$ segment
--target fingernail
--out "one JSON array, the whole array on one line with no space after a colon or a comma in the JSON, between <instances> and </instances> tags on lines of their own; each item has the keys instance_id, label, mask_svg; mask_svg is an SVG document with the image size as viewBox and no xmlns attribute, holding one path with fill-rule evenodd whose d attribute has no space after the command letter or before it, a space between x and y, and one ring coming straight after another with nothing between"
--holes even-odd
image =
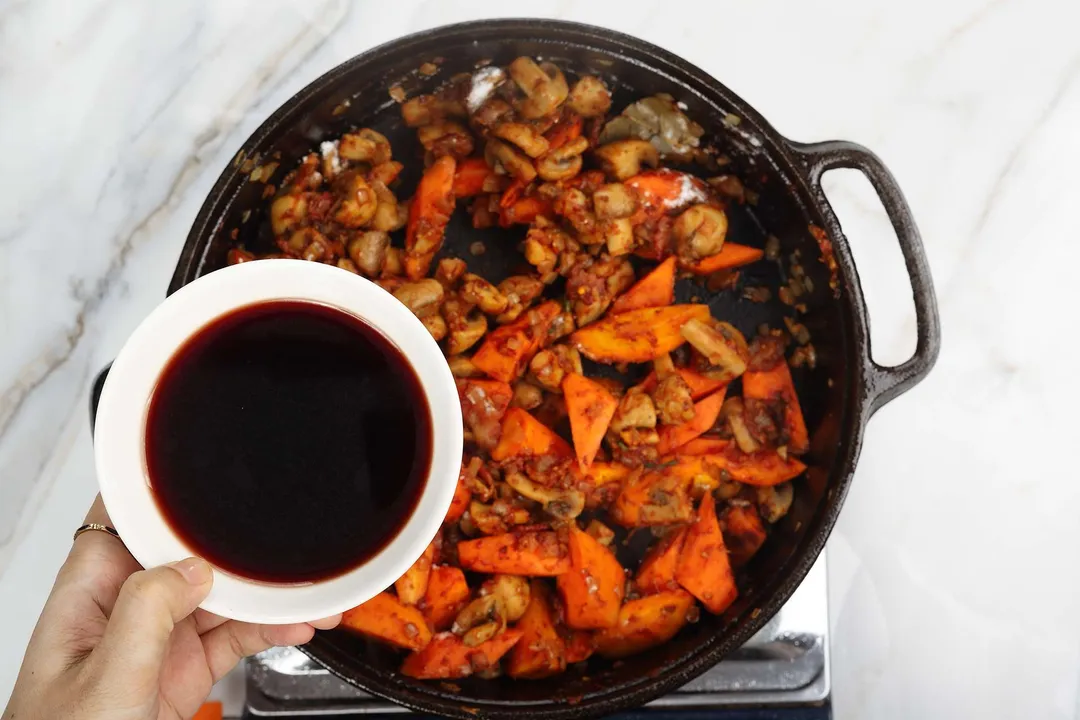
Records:
<instances>
[{"instance_id":1,"label":"fingernail","mask_svg":"<svg viewBox=\"0 0 1080 720\"><path fill-rule=\"evenodd\" d=\"M190 585L197 586L205 584L212 580L212 570L209 564L205 561L199 558L192 557L179 561L170 564L171 567L179 572Z\"/></svg>"}]
</instances>

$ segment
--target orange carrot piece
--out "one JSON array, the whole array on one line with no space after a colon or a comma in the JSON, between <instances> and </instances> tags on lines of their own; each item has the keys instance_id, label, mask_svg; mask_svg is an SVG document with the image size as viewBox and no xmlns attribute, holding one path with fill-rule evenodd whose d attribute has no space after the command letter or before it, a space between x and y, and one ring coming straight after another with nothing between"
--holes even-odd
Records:
<instances>
[{"instance_id":1,"label":"orange carrot piece","mask_svg":"<svg viewBox=\"0 0 1080 720\"><path fill-rule=\"evenodd\" d=\"M681 326L692 319L707 320L710 315L708 305L684 304L664 307L644 308L610 316L576 331L571 336L571 343L589 359L603 363L648 362L677 348L685 341L680 332Z\"/></svg>"},{"instance_id":2,"label":"orange carrot piece","mask_svg":"<svg viewBox=\"0 0 1080 720\"><path fill-rule=\"evenodd\" d=\"M685 528L671 533L654 543L641 562L634 579L634 585L643 595L678 589L678 584L675 577L679 558L685 540L686 532Z\"/></svg>"},{"instance_id":3,"label":"orange carrot piece","mask_svg":"<svg viewBox=\"0 0 1080 720\"><path fill-rule=\"evenodd\" d=\"M595 652L594 632L569 629L563 629L563 637L565 649L565 658L567 665L585 661Z\"/></svg>"},{"instance_id":4,"label":"orange carrot piece","mask_svg":"<svg viewBox=\"0 0 1080 720\"><path fill-rule=\"evenodd\" d=\"M585 476L588 481L595 487L601 487L608 484L622 482L631 472L630 468L620 463L600 462L593 462L590 466Z\"/></svg>"},{"instance_id":5,"label":"orange carrot piece","mask_svg":"<svg viewBox=\"0 0 1080 720\"><path fill-rule=\"evenodd\" d=\"M404 574L395 581L395 590L400 601L407 605L417 605L425 595L429 580L436 545L434 540L428 546L423 553Z\"/></svg>"},{"instance_id":6,"label":"orange carrot piece","mask_svg":"<svg viewBox=\"0 0 1080 720\"><path fill-rule=\"evenodd\" d=\"M454 209L455 202L453 187L456 163L453 157L447 155L439 158L426 170L419 183L411 205L406 231L405 271L410 280L419 280L426 276L435 253L441 248L445 228Z\"/></svg>"},{"instance_id":7,"label":"orange carrot piece","mask_svg":"<svg viewBox=\"0 0 1080 720\"><path fill-rule=\"evenodd\" d=\"M453 523L458 521L468 507L471 500L471 492L465 482L466 467L463 462L459 475L454 495L446 515L444 518L444 523Z\"/></svg>"},{"instance_id":8,"label":"orange carrot piece","mask_svg":"<svg viewBox=\"0 0 1080 720\"><path fill-rule=\"evenodd\" d=\"M219 701L209 701L203 703L191 720L223 720L223 704Z\"/></svg>"},{"instance_id":9,"label":"orange carrot piece","mask_svg":"<svg viewBox=\"0 0 1080 720\"><path fill-rule=\"evenodd\" d=\"M548 301L526 312L520 319L489 332L483 342L471 358L474 365L492 378L508 383L515 381L546 339L552 323L562 312L560 304L554 301Z\"/></svg>"},{"instance_id":10,"label":"orange carrot piece","mask_svg":"<svg viewBox=\"0 0 1080 720\"><path fill-rule=\"evenodd\" d=\"M556 584L562 598L566 626L576 629L596 629L610 627L616 623L625 590L625 572L613 553L590 535L571 523L569 543L571 570L557 577Z\"/></svg>"},{"instance_id":11,"label":"orange carrot piece","mask_svg":"<svg viewBox=\"0 0 1080 720\"><path fill-rule=\"evenodd\" d=\"M647 596L626 603L622 608L616 625L595 634L595 641L598 653L604 657L616 659L635 654L670 640L688 621L687 616L694 603L694 596L681 589L677 589Z\"/></svg>"},{"instance_id":12,"label":"orange carrot piece","mask_svg":"<svg viewBox=\"0 0 1080 720\"><path fill-rule=\"evenodd\" d=\"M628 290L615 300L610 310L611 315L647 307L659 307L671 305L674 301L674 291L676 259L674 255L661 263L648 274L632 286Z\"/></svg>"},{"instance_id":13,"label":"orange carrot piece","mask_svg":"<svg viewBox=\"0 0 1080 720\"><path fill-rule=\"evenodd\" d=\"M773 486L794 478L806 470L806 465L790 455L785 459L774 451L762 451L751 454L742 453L732 442L722 452L696 456L702 463L709 463L726 472L733 481L756 486ZM678 452L682 454L682 448Z\"/></svg>"},{"instance_id":14,"label":"orange carrot piece","mask_svg":"<svg viewBox=\"0 0 1080 720\"><path fill-rule=\"evenodd\" d=\"M384 591L365 603L343 613L340 627L410 650L418 650L426 646L431 640L431 632L421 612L417 608L402 604L399 599Z\"/></svg>"},{"instance_id":15,"label":"orange carrot piece","mask_svg":"<svg viewBox=\"0 0 1080 720\"><path fill-rule=\"evenodd\" d=\"M723 270L728 270L743 266L760 260L764 255L764 250L727 242L719 253L710 256L693 263L683 263L682 268L696 275L706 275Z\"/></svg>"},{"instance_id":16,"label":"orange carrot piece","mask_svg":"<svg viewBox=\"0 0 1080 720\"><path fill-rule=\"evenodd\" d=\"M400 671L403 675L418 679L445 679L462 678L494 667L500 660L522 637L522 632L515 629L507 629L490 639L474 647L467 646L460 637L450 632L437 634L426 647L407 656L401 667Z\"/></svg>"},{"instance_id":17,"label":"orange carrot piece","mask_svg":"<svg viewBox=\"0 0 1080 720\"><path fill-rule=\"evenodd\" d=\"M565 440L537 420L525 410L516 407L508 409L503 419L502 432L499 443L490 453L491 459L497 462L517 457L536 457L551 456L559 458L571 457L574 453Z\"/></svg>"},{"instance_id":18,"label":"orange carrot piece","mask_svg":"<svg viewBox=\"0 0 1080 720\"><path fill-rule=\"evenodd\" d=\"M748 562L764 543L766 538L766 530L757 509L751 504L729 505L721 515L721 524L726 547L733 567L740 567Z\"/></svg>"},{"instance_id":19,"label":"orange carrot piece","mask_svg":"<svg viewBox=\"0 0 1080 720\"><path fill-rule=\"evenodd\" d=\"M545 133L545 137L548 141L549 145L549 151L557 149L569 142L581 136L583 129L583 119L575 113L564 117L557 122Z\"/></svg>"},{"instance_id":20,"label":"orange carrot piece","mask_svg":"<svg viewBox=\"0 0 1080 720\"><path fill-rule=\"evenodd\" d=\"M459 542L457 547L460 567L469 571L491 574L507 574L529 576L557 576L571 569L569 550L560 543L555 531L523 531L483 537Z\"/></svg>"},{"instance_id":21,"label":"orange carrot piece","mask_svg":"<svg viewBox=\"0 0 1080 720\"><path fill-rule=\"evenodd\" d=\"M628 528L657 525L667 525L687 522L692 518L693 508L689 495L691 477L666 469L662 471L647 472L636 477L632 476L624 483L610 510L613 521Z\"/></svg>"},{"instance_id":22,"label":"orange carrot piece","mask_svg":"<svg viewBox=\"0 0 1080 720\"><path fill-rule=\"evenodd\" d=\"M508 657L507 675L517 678L542 678L562 672L566 668L565 644L556 627L556 613L546 583L535 580L530 583L530 600L525 612L514 627L523 633L520 641L515 644Z\"/></svg>"},{"instance_id":23,"label":"orange carrot piece","mask_svg":"<svg viewBox=\"0 0 1080 720\"><path fill-rule=\"evenodd\" d=\"M676 572L676 581L703 603L711 613L720 614L735 600L738 594L722 533L716 516L715 501L711 494L707 494L701 501L696 522L688 529Z\"/></svg>"},{"instance_id":24,"label":"orange carrot piece","mask_svg":"<svg viewBox=\"0 0 1080 720\"><path fill-rule=\"evenodd\" d=\"M550 215L552 211L552 204L546 199L537 195L531 195L517 200L512 204L500 210L499 221L500 227L506 228L516 224L531 224L539 215Z\"/></svg>"},{"instance_id":25,"label":"orange carrot piece","mask_svg":"<svg viewBox=\"0 0 1080 720\"><path fill-rule=\"evenodd\" d=\"M594 459L617 407L619 402L604 386L577 373L568 373L561 384L570 422L574 446L581 469L586 472Z\"/></svg>"},{"instance_id":26,"label":"orange carrot piece","mask_svg":"<svg viewBox=\"0 0 1080 720\"><path fill-rule=\"evenodd\" d=\"M788 366L786 361L781 361L768 371L747 371L742 377L744 398L771 401L782 401L784 405L784 428L788 436L788 451L799 455L809 450L809 441L807 429L799 401Z\"/></svg>"},{"instance_id":27,"label":"orange carrot piece","mask_svg":"<svg viewBox=\"0 0 1080 720\"><path fill-rule=\"evenodd\" d=\"M457 166L453 182L453 194L458 198L474 196L482 192L486 181L494 172L482 157L472 157L460 161Z\"/></svg>"},{"instance_id":28,"label":"orange carrot piece","mask_svg":"<svg viewBox=\"0 0 1080 720\"><path fill-rule=\"evenodd\" d=\"M656 449L662 456L674 451L682 445L701 435L713 427L717 420L726 392L725 390L720 390L695 403L694 408L694 417L688 421L677 425L661 426L658 431L660 439Z\"/></svg>"},{"instance_id":29,"label":"orange carrot piece","mask_svg":"<svg viewBox=\"0 0 1080 720\"><path fill-rule=\"evenodd\" d=\"M635 191L641 200L641 209L645 216L655 216L682 209L707 197L706 185L703 181L689 174L665 168L643 171L627 180L623 183Z\"/></svg>"},{"instance_id":30,"label":"orange carrot piece","mask_svg":"<svg viewBox=\"0 0 1080 720\"><path fill-rule=\"evenodd\" d=\"M425 596L420 606L425 619L430 627L436 631L446 630L451 626L457 615L469 601L470 591L462 569L448 565L437 565L432 568Z\"/></svg>"},{"instance_id":31,"label":"orange carrot piece","mask_svg":"<svg viewBox=\"0 0 1080 720\"><path fill-rule=\"evenodd\" d=\"M692 399L696 402L722 388L726 383L721 380L715 380L688 368L676 368L676 372L680 375L690 388ZM656 387L658 382L655 372L651 372L640 385L646 393L651 393Z\"/></svg>"},{"instance_id":32,"label":"orange carrot piece","mask_svg":"<svg viewBox=\"0 0 1080 720\"><path fill-rule=\"evenodd\" d=\"M678 452L679 456L693 456L708 455L726 452L730 445L730 441L721 438L707 437L699 437L690 441L679 447Z\"/></svg>"}]
</instances>

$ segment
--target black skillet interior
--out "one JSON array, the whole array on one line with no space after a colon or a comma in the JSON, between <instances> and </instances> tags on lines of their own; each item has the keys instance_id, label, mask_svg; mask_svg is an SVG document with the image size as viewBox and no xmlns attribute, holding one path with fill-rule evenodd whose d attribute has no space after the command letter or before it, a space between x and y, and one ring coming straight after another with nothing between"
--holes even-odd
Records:
<instances>
[{"instance_id":1,"label":"black skillet interior","mask_svg":"<svg viewBox=\"0 0 1080 720\"><path fill-rule=\"evenodd\" d=\"M739 576L740 598L722 617L707 615L659 648L615 664L600 660L544 681L468 680L451 683L419 682L397 675L400 655L342 632L321 633L305 650L347 680L377 694L423 710L460 716L508 717L525 709L533 717L576 717L600 714L642 703L693 678L750 637L792 593L822 547L839 505L834 496L849 480L861 431L852 309L850 300L833 297L829 276L807 224L823 222L782 138L736 96L693 66L647 43L601 29L565 23L509 20L471 23L409 36L361 55L323 76L279 109L251 138L212 191L189 236L169 292L223 265L228 248L240 243L255 251L270 251L265 184L247 181L245 172L262 162L280 162L270 182L275 183L321 142L356 127L372 127L391 139L395 158L406 164L398 197L410 196L423 162L414 131L404 127L397 104L387 94L397 84L411 96L432 89L455 73L472 71L481 60L504 65L519 55L542 56L572 75L586 73L599 74L614 91L614 110L644 96L665 91L686 104L688 114L706 128L706 138L733 161L729 169L760 195L756 206L731 204L729 240L762 248L767 233L779 237L785 259L797 249L815 290L805 299L810 311L799 318L810 329L819 360L815 371L796 371L796 381L812 437L811 470L796 482L795 503L754 560ZM786 269L767 261L746 268L738 290L710 293L701 284L682 280L678 289L682 302L696 296L709 303L716 317L730 321L750 338L762 322L777 328L795 312L775 299ZM474 231L461 211L448 228L444 252L466 259L473 270L496 281L523 266L518 248L524 229ZM757 304L741 297L741 287L765 284L773 290L773 301ZM416 71L425 60L439 63L440 73L428 79ZM486 253L476 258L467 250L478 239L486 244Z\"/></svg>"}]
</instances>

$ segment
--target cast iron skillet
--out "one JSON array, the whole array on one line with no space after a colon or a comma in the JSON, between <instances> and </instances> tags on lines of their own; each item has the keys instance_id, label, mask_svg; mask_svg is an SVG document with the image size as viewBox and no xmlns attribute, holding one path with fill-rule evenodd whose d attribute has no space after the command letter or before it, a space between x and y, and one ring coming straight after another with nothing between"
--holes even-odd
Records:
<instances>
[{"instance_id":1,"label":"cast iron skillet","mask_svg":"<svg viewBox=\"0 0 1080 720\"><path fill-rule=\"evenodd\" d=\"M540 681L470 680L451 683L419 682L398 675L399 655L341 632L321 633L303 650L349 683L411 708L463 718L584 718L640 705L691 680L748 640L790 597L822 549L839 512L858 458L865 423L878 408L919 382L932 368L939 351L939 323L929 270L912 214L887 168L867 149L842 141L805 144L784 139L758 113L709 75L670 53L638 39L596 27L546 20L497 20L458 24L411 35L361 54L323 75L282 106L251 136L213 188L194 222L168 292L224 265L227 249L239 242L256 251L270 251L263 183L248 182L246 171L273 158L281 163L270 182L276 182L319 142L361 125L375 128L390 137L396 157L410 168L398 196L408 197L422 165L414 131L402 126L398 105L389 98L388 89L398 83L411 95L433 88L455 73L471 71L481 59L504 65L519 55L542 56L571 73L600 74L615 91L614 109L647 95L665 91L688 105L688 114L706 128L707 136L733 160L731 169L761 196L755 207L732 205L730 239L761 248L768 233L780 237L784 258L798 250L813 285L805 318L819 357L816 370L795 373L812 440L807 476L797 481L793 509L774 529L765 546L739 576L740 599L720 618L703 613L702 619L659 648L615 664L593 659L587 668ZM871 359L866 306L848 246L820 185L821 174L836 167L863 171L877 191L898 236L913 290L919 340L913 357L897 367L882 367ZM515 248L523 230L509 230L510 238L472 230L458 212L449 230L444 251L468 259L473 269L497 281L522 263ZM713 305L714 315L733 322L749 337L763 321L776 328L792 310L779 302L751 303L732 291L715 295L685 281L679 287L680 301L696 295ZM761 262L746 270L743 285L777 286L787 278L777 264ZM836 265L835 290L810 224L826 230ZM441 57L439 74L429 79L415 71L421 63ZM475 259L465 249L478 237L487 241L488 253Z\"/></svg>"}]
</instances>

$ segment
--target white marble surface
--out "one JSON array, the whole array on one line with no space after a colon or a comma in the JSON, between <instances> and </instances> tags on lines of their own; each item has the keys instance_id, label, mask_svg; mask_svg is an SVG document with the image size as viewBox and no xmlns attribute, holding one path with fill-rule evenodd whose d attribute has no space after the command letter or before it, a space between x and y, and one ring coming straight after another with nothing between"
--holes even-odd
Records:
<instances>
[{"instance_id":1,"label":"white marble surface","mask_svg":"<svg viewBox=\"0 0 1080 720\"><path fill-rule=\"evenodd\" d=\"M829 550L837 718L1078 717L1080 677L1080 483L1069 459L1080 381L1064 350L1080 252L1075 206L1080 194L1080 48L1080 7L1075 0L1009 0L622 2L356 2L326 0L151 3L138 0L0 0L0 518L0 703L9 693L24 644L71 537L95 491L86 408L89 381L163 294L187 229L213 180L251 130L295 91L345 58L407 32L459 20L506 15L546 14L605 25L649 39L704 67L753 104L789 137L806 140L840 137L866 143L881 155L904 186L924 234L941 304L945 345L938 368L922 386L882 410L869 427L857 477ZM900 361L913 349L913 313L895 241L865 180L847 172L830 174L826 185L855 248L872 310L877 359Z\"/></svg>"}]
</instances>

